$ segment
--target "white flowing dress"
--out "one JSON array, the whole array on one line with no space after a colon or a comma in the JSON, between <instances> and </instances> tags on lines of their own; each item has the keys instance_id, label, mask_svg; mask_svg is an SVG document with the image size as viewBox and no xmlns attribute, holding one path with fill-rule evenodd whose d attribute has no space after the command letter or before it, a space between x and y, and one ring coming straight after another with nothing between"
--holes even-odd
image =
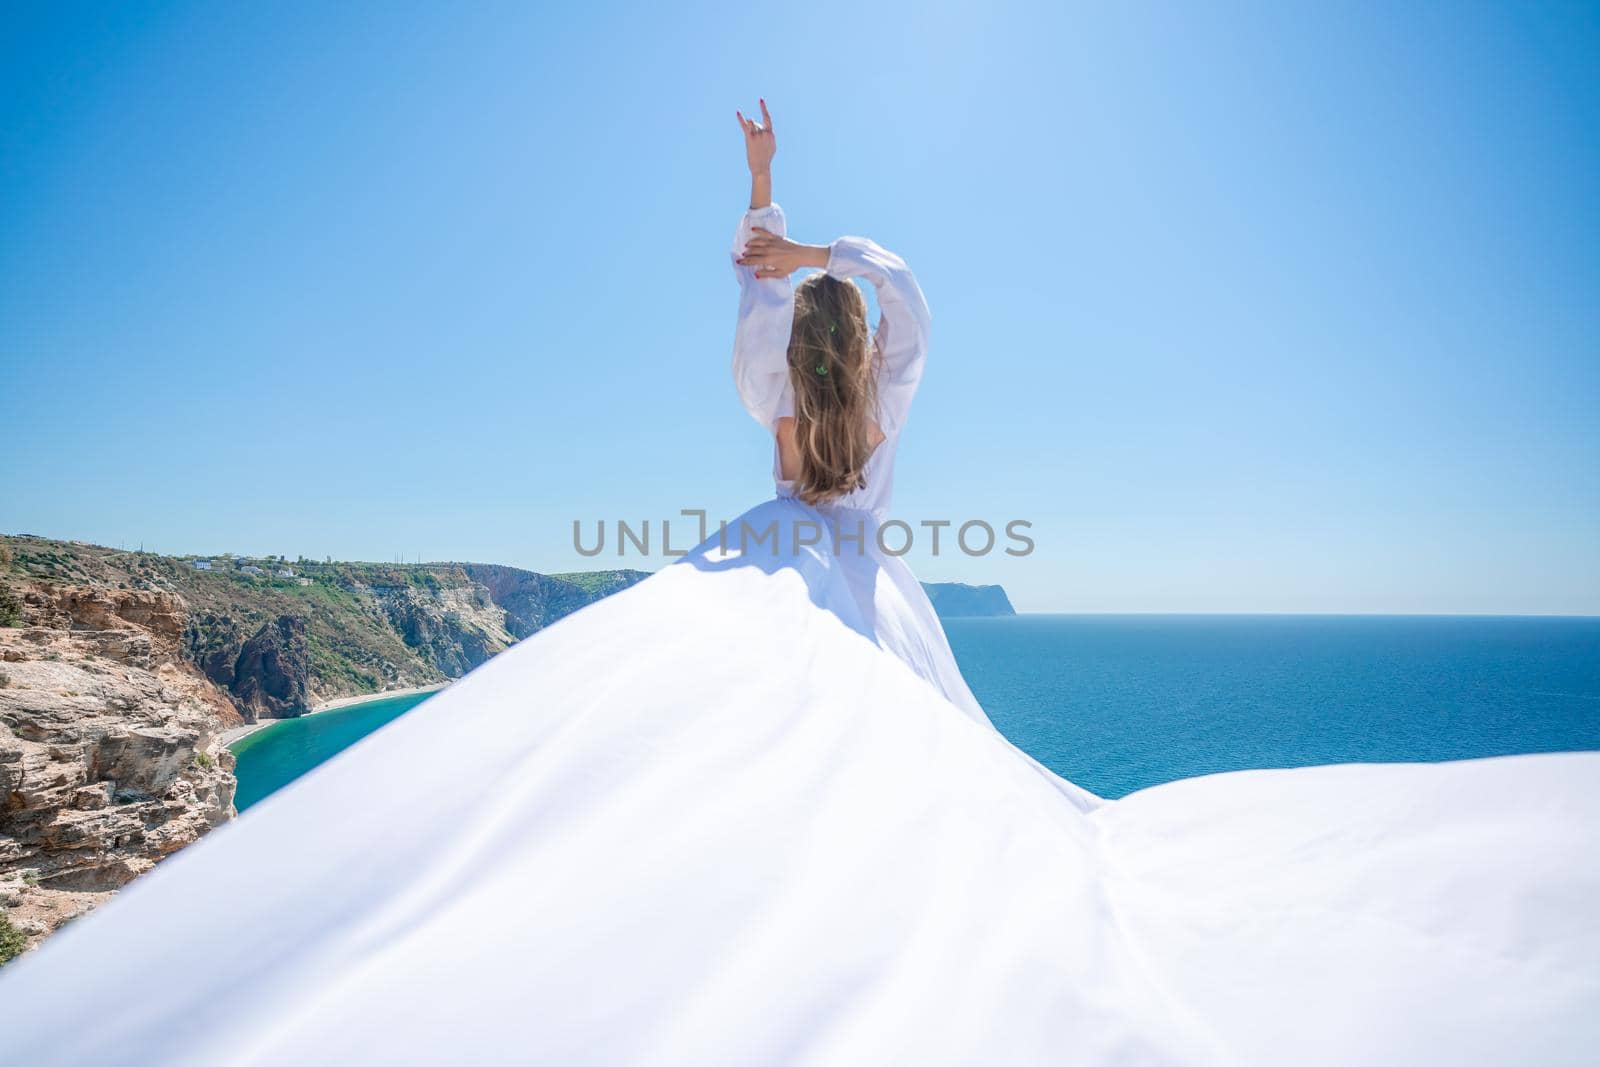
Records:
<instances>
[{"instance_id":1,"label":"white flowing dress","mask_svg":"<svg viewBox=\"0 0 1600 1067\"><path fill-rule=\"evenodd\" d=\"M22 1064L859 1064L1591 1064L1600 1032L1600 754L1556 754L1429 765L1352 765L1221 774L1163 785L1106 803L1044 770L994 731L965 687L926 599L896 558L818 546L738 549L712 539L680 563L531 637L176 856L0 975L0 1062ZM922 366L928 316L905 264L868 241L840 239L828 268L879 286L887 446L869 469L867 496L818 512L780 494L745 516L755 525L881 515L895 441ZM735 370L747 405L766 423L783 407L777 362L787 283L745 281Z\"/></svg>"}]
</instances>

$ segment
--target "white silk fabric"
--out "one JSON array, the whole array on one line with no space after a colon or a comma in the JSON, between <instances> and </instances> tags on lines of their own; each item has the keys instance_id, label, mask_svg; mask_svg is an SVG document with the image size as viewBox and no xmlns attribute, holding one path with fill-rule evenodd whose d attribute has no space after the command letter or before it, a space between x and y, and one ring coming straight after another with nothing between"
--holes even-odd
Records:
<instances>
[{"instance_id":1,"label":"white silk fabric","mask_svg":"<svg viewBox=\"0 0 1600 1067\"><path fill-rule=\"evenodd\" d=\"M1043 770L970 709L937 623L890 561L822 551L739 553L713 545L518 645L183 852L0 974L0 1037L6 1063L181 1064L1248 1064L1587 1063L1599 1039L1600 755L1566 753L1435 765L1366 765L1233 773L1171 783L1105 803ZM774 500L750 513L760 524L810 515L794 501Z\"/></svg>"}]
</instances>

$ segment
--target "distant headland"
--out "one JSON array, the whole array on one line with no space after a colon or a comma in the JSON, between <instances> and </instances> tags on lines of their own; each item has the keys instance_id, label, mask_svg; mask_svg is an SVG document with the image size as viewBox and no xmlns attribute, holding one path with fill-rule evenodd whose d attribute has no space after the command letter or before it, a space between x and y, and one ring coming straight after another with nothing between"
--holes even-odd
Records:
<instances>
[{"instance_id":1,"label":"distant headland","mask_svg":"<svg viewBox=\"0 0 1600 1067\"><path fill-rule=\"evenodd\" d=\"M1013 616L1017 613L1001 585L973 585L955 582L940 583L921 583L940 618Z\"/></svg>"}]
</instances>

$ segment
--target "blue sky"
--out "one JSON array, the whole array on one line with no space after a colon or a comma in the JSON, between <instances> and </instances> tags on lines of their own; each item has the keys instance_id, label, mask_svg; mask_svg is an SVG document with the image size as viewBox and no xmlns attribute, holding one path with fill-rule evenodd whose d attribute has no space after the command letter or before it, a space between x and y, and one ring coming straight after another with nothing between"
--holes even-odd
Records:
<instances>
[{"instance_id":1,"label":"blue sky","mask_svg":"<svg viewBox=\"0 0 1600 1067\"><path fill-rule=\"evenodd\" d=\"M733 111L767 97L779 130L775 191L802 241L861 232L905 255L935 312L930 368L899 454L896 509L904 519L1029 519L1038 548L1028 559L908 556L923 577L1003 582L1022 610L1163 611L1600 612L1600 7L1592 5L1230 5L1226 19L1187 5L282 5L11 7L0 35L0 413L9 437L0 476L0 529L167 551L495 561L552 571L618 564L573 553L571 520L659 519L696 505L730 518L770 493L770 446L736 401L727 369L736 291L725 254L748 185Z\"/></svg>"}]
</instances>

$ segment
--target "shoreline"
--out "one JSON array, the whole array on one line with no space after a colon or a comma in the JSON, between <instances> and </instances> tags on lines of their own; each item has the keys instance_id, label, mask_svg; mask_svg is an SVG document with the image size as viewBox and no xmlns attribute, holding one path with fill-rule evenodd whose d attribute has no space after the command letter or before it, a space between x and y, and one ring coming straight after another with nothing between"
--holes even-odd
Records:
<instances>
[{"instance_id":1,"label":"shoreline","mask_svg":"<svg viewBox=\"0 0 1600 1067\"><path fill-rule=\"evenodd\" d=\"M428 685L408 687L365 694L346 696L316 703L302 715L289 718L271 718L229 729L222 732L216 744L226 749L239 740L271 725L374 700L436 692L445 688L451 683L447 681Z\"/></svg>"}]
</instances>

